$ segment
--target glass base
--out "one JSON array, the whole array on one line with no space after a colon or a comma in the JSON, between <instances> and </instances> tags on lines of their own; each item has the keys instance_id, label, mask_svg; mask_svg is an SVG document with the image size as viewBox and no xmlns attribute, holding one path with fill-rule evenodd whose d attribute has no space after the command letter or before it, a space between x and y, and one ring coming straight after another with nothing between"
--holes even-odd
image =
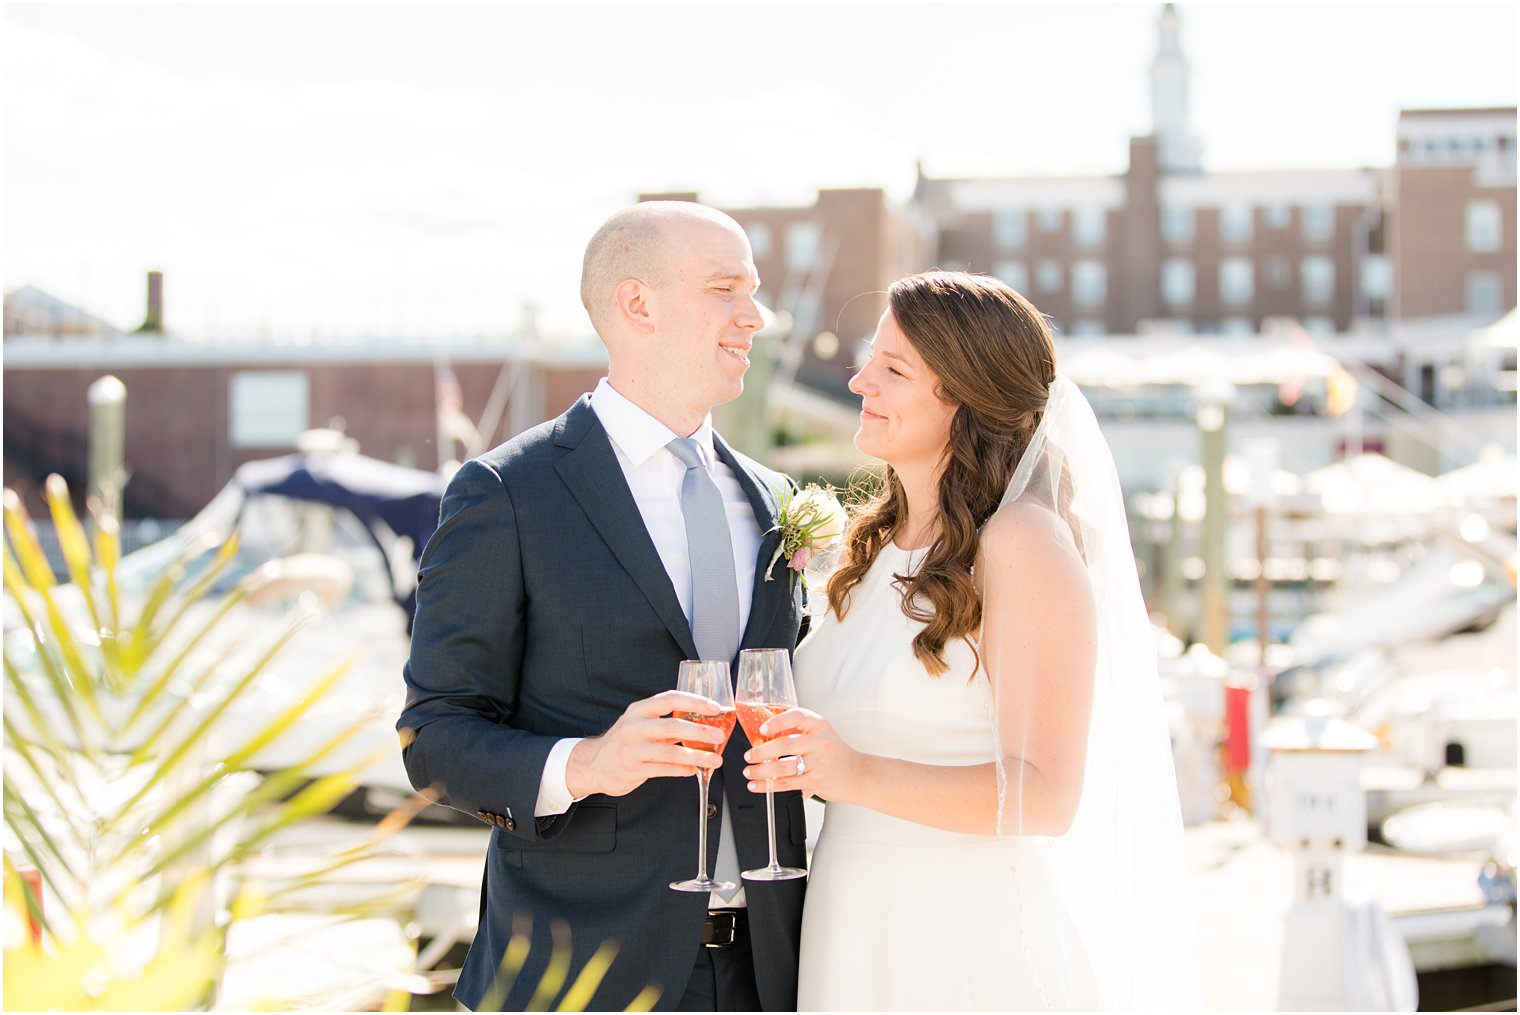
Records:
<instances>
[{"instance_id":1,"label":"glass base","mask_svg":"<svg viewBox=\"0 0 1520 1015\"><path fill-rule=\"evenodd\" d=\"M670 888L678 891L711 893L734 891L738 886L731 882L714 880L710 878L695 878L685 881L670 883Z\"/></svg>"},{"instance_id":2,"label":"glass base","mask_svg":"<svg viewBox=\"0 0 1520 1015\"><path fill-rule=\"evenodd\" d=\"M782 881L806 877L808 872L804 869L791 867L776 866L744 871L740 874L744 880L758 881Z\"/></svg>"}]
</instances>

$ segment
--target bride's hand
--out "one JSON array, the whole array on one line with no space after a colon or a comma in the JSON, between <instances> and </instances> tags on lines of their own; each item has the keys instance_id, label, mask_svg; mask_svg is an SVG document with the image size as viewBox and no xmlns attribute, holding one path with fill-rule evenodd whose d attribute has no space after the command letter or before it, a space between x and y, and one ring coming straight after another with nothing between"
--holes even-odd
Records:
<instances>
[{"instance_id":1,"label":"bride's hand","mask_svg":"<svg viewBox=\"0 0 1520 1015\"><path fill-rule=\"evenodd\" d=\"M772 788L778 792L796 790L828 800L849 800L865 756L849 747L839 736L827 719L807 709L793 708L770 719L762 727L762 732L784 731L763 745L751 747L744 755L747 764L744 772L752 792L762 793L767 790L767 780L773 780Z\"/></svg>"}]
</instances>

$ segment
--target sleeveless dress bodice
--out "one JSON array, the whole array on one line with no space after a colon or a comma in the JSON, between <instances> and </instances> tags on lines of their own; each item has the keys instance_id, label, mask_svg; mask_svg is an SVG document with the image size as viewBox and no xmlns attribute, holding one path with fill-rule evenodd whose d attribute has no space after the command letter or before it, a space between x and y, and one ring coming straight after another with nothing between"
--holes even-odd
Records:
<instances>
[{"instance_id":1,"label":"sleeveless dress bodice","mask_svg":"<svg viewBox=\"0 0 1520 1015\"><path fill-rule=\"evenodd\" d=\"M1042 890L1043 839L1009 839L947 831L845 803L829 803L812 862L803 923L799 980L799 1010L1016 1010L1091 1009L1103 1007L1090 983L1052 982L1040 969L1085 967L1079 940L1059 899ZM993 763L996 755L991 687L967 641L953 640L943 652L949 670L932 677L913 654L912 640L924 627L904 614L898 576L919 567L926 550L902 550L889 541L852 594L843 620L820 608L807 638L794 654L799 704L826 717L848 746L865 753L929 765L969 766Z\"/></svg>"}]
</instances>

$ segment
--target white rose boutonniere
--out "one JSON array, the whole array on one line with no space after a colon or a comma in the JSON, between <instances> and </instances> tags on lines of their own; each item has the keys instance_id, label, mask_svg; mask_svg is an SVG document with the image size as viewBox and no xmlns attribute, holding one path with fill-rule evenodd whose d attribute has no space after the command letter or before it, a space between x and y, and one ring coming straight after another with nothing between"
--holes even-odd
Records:
<instances>
[{"instance_id":1,"label":"white rose boutonniere","mask_svg":"<svg viewBox=\"0 0 1520 1015\"><path fill-rule=\"evenodd\" d=\"M778 523L772 530L781 532L781 542L766 569L765 580L770 582L775 564L783 557L787 557L789 569L799 574L807 565L814 553L827 549L843 536L847 520L846 512L831 488L809 483L806 487L778 490Z\"/></svg>"}]
</instances>

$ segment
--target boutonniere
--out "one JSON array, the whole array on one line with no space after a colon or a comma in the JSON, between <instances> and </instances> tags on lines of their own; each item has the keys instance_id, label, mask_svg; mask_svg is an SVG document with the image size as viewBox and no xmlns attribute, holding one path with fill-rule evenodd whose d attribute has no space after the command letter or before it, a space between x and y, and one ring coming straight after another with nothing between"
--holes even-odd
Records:
<instances>
[{"instance_id":1,"label":"boutonniere","mask_svg":"<svg viewBox=\"0 0 1520 1015\"><path fill-rule=\"evenodd\" d=\"M771 531L781 532L781 542L766 568L765 581L773 580L772 572L778 560L786 556L790 570L800 574L815 553L827 549L843 536L847 519L846 513L831 487L810 484L802 488L791 487L778 491L778 523Z\"/></svg>"}]
</instances>

